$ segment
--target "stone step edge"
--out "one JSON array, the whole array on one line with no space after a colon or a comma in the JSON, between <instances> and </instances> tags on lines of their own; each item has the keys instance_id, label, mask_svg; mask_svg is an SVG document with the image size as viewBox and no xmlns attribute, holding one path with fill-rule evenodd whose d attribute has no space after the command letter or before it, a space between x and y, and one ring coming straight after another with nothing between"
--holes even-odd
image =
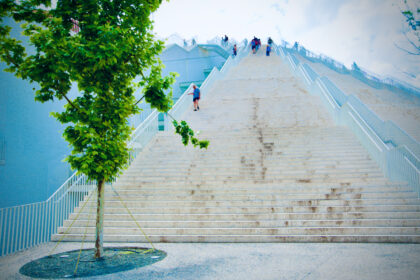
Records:
<instances>
[{"instance_id":1,"label":"stone step edge","mask_svg":"<svg viewBox=\"0 0 420 280\"><path fill-rule=\"evenodd\" d=\"M322 227L316 226L296 226L290 227L286 226L268 227L250 227L244 228L222 227L166 227L168 228L162 227L142 227L142 229L159 230L197 229L210 230L215 230L219 229L224 230L228 230L232 229L237 230L257 230L262 229L266 230L285 229L293 230L308 229L315 229L324 230L333 229L331 230L342 229L344 230L349 229L368 229L372 230L379 229L405 229L420 230L420 225L418 226L377 226L373 227L365 226L343 226L345 227L337 226L327 226L329 227L321 226ZM71 229L95 229L95 226L82 226L84 227L78 226L80 227L71 227ZM125 226L122 230L138 230L139 228L135 226ZM112 227L108 226L107 229L111 230L122 229L119 227ZM63 227L59 227L62 229ZM419 234L420 237L420 231Z\"/></svg>"},{"instance_id":2,"label":"stone step edge","mask_svg":"<svg viewBox=\"0 0 420 280\"><path fill-rule=\"evenodd\" d=\"M235 243L235 242L248 243L295 242L299 243L328 242L353 243L357 242L370 243L420 243L420 235L403 235L399 234L397 235L148 235L149 240L146 240L143 236L135 235L120 236L118 235L105 235L104 238L105 244L108 242L142 242L142 243L151 241L154 243L195 243L199 242L212 243L228 242ZM61 241L74 242L82 242L82 236L84 241L95 241L95 235L89 235L84 237L81 235L66 235L67 239L65 238ZM59 241L63 235L56 234L52 236L52 241Z\"/></svg>"},{"instance_id":3,"label":"stone step edge","mask_svg":"<svg viewBox=\"0 0 420 280\"><path fill-rule=\"evenodd\" d=\"M387 201L398 200L409 200L414 202L418 202L413 205L420 204L420 200L417 198L380 198L374 199L376 198L360 199L285 199L277 200L279 199L266 200L262 200L258 199L254 200L210 200L212 201L206 200L159 200L151 201L146 198L142 198L144 199L124 201L122 202L129 203L151 203L160 202L162 203L173 202L204 203L202 202L223 203L236 202L240 201L245 203L250 202L277 202L275 203L282 202L307 202L305 203L314 202L325 202L323 201L337 202L341 201L346 202L367 202L389 200ZM109 199L105 201L108 203L121 203L120 199ZM369 205L392 205L396 206L401 205L408 205L406 204L379 204L373 203L375 204L366 204ZM91 201L87 204L97 203L95 201Z\"/></svg>"},{"instance_id":4,"label":"stone step edge","mask_svg":"<svg viewBox=\"0 0 420 280\"><path fill-rule=\"evenodd\" d=\"M371 211L367 212L332 212L334 213L328 212L296 212L288 213L290 212L261 213L212 213L208 214L200 213L135 213L131 215L138 216L190 216L194 217L205 216L244 216L275 215L313 215L311 216L318 215L344 215L342 216L351 215L355 215L357 216L365 214L394 214L399 213L418 215L420 216L420 212L416 211ZM104 213L105 217L108 216L131 216L127 213L121 214L122 213L117 214L113 213ZM72 212L71 216L76 214ZM83 211L81 214L86 215ZM75 219L69 218L73 220Z\"/></svg>"},{"instance_id":5,"label":"stone step edge","mask_svg":"<svg viewBox=\"0 0 420 280\"><path fill-rule=\"evenodd\" d=\"M284 222L288 221L311 222L326 222L324 221L333 222L339 222L344 221L342 222L355 221L363 221L367 222L371 221L391 221L389 220L396 221L420 221L420 215L419 218L365 218L353 219L355 218L347 219L327 219L319 220L321 219L313 220L303 219L295 220L291 219L271 220L266 219L260 220L223 221L217 220L207 220L203 221L197 220L193 221L187 220L158 220L154 221L142 220L137 220L138 223L144 222L151 223L149 222L155 223L176 222L180 223L184 222L193 223L244 223L267 222ZM80 218L75 221L80 222L89 222L93 220L89 219L80 219ZM118 222L124 223L128 221L108 220L104 222L106 222L120 223ZM70 220L66 220L65 222L70 222ZM130 222L134 222L131 218Z\"/></svg>"}]
</instances>

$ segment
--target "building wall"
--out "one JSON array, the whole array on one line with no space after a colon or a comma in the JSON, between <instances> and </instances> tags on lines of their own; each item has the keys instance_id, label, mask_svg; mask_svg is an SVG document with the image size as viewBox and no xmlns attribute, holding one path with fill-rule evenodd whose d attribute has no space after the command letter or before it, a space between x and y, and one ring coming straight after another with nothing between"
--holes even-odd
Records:
<instances>
[{"instance_id":1,"label":"building wall","mask_svg":"<svg viewBox=\"0 0 420 280\"><path fill-rule=\"evenodd\" d=\"M163 52L160 57L165 67L163 74L166 75L170 72L177 72L179 76L173 86L173 96L176 101L183 92L184 86L193 82L200 84L204 81L207 75L205 74L210 72L213 67L221 68L226 60L226 59L219 54L213 51L199 45L194 47L190 50L186 50L180 46L173 44L175 45L168 46Z\"/></svg>"},{"instance_id":2,"label":"building wall","mask_svg":"<svg viewBox=\"0 0 420 280\"><path fill-rule=\"evenodd\" d=\"M12 74L3 71L7 64L0 62L0 136L4 138L5 150L4 161L0 166L0 208L45 200L69 177L69 166L62 161L69 152L66 142L62 137L63 126L48 114L53 111L60 111L65 103L60 101L42 103L34 101L34 89L35 85L17 78ZM21 39L28 48L28 41L20 33L19 25L9 19L4 19L5 23L14 27L11 35Z\"/></svg>"}]
</instances>

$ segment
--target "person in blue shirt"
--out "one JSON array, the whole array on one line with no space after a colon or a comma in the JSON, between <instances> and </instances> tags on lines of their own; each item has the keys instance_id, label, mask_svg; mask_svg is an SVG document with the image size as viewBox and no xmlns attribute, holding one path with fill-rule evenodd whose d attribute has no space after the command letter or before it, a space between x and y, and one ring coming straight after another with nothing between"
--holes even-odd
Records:
<instances>
[{"instance_id":1,"label":"person in blue shirt","mask_svg":"<svg viewBox=\"0 0 420 280\"><path fill-rule=\"evenodd\" d=\"M271 48L270 44L268 44L266 50L266 56L269 56L270 54Z\"/></svg>"},{"instance_id":2,"label":"person in blue shirt","mask_svg":"<svg viewBox=\"0 0 420 280\"><path fill-rule=\"evenodd\" d=\"M189 95L193 95L194 111L196 111L200 109L199 106L198 102L199 102L201 94L200 89L195 85L193 85L193 92L191 93L189 93Z\"/></svg>"}]
</instances>

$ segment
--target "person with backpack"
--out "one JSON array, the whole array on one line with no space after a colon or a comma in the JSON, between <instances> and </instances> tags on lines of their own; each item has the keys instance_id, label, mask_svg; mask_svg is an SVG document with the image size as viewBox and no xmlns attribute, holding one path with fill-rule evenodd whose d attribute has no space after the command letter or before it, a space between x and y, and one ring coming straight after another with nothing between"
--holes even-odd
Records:
<instances>
[{"instance_id":1,"label":"person with backpack","mask_svg":"<svg viewBox=\"0 0 420 280\"><path fill-rule=\"evenodd\" d=\"M258 51L261 46L261 41L258 37L256 40L256 51Z\"/></svg>"},{"instance_id":2,"label":"person with backpack","mask_svg":"<svg viewBox=\"0 0 420 280\"><path fill-rule=\"evenodd\" d=\"M256 37L254 37L254 38L251 42L251 46L253 54L255 54L256 50Z\"/></svg>"}]
</instances>

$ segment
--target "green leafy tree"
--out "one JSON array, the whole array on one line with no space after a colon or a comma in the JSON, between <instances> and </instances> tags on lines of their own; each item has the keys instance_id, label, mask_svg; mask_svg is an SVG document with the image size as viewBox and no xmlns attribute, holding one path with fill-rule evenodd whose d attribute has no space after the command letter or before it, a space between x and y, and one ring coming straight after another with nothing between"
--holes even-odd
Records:
<instances>
[{"instance_id":1,"label":"green leafy tree","mask_svg":"<svg viewBox=\"0 0 420 280\"><path fill-rule=\"evenodd\" d=\"M172 105L171 94L165 95L165 91L169 89L175 78L174 73L162 78L162 65L157 56L164 49L164 44L154 38L150 16L161 4L161 0L59 0L54 6L49 0L0 0L0 18L11 17L18 22L22 22L23 33L28 36L35 49L33 54L28 55L20 41L10 37L10 27L0 24L0 58L9 65L6 70L25 80L36 82L39 86L35 93L35 100L42 102L64 99L68 102L62 113L52 113L62 123L67 125L63 135L73 150L66 159L72 168L97 181L97 205L95 257L100 258L103 252L104 183L117 177L127 165L129 154L127 143L132 131L127 121L128 116L139 112L137 104L143 98L161 112L167 112ZM206 149L208 142L196 139L187 124L174 123L177 133L181 134L184 145L191 139L193 144ZM77 84L80 94L72 100L67 95L73 83ZM144 95L140 100L136 100L134 93L138 87L142 87ZM133 82L136 77L140 77L140 83Z\"/></svg>"}]
</instances>

